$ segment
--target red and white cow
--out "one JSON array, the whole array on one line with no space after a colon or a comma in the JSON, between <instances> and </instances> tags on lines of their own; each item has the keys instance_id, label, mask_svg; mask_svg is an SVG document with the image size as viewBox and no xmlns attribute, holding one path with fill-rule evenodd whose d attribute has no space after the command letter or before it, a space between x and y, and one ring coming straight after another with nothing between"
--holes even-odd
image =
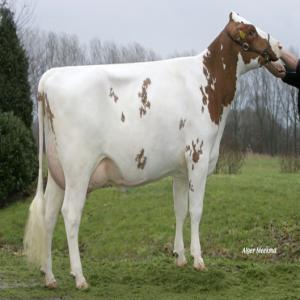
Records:
<instances>
[{"instance_id":1,"label":"red and white cow","mask_svg":"<svg viewBox=\"0 0 300 300\"><path fill-rule=\"evenodd\" d=\"M51 249L52 235L60 209L64 218L70 255L71 273L75 278L77 288L87 288L87 283L83 275L78 245L78 234L81 216L88 191L110 184L122 187L137 186L168 176L173 176L174 203L176 218L176 230L174 248L178 267L186 264L183 239L183 223L188 210L191 218L191 253L194 258L194 267L200 271L205 268L201 252L199 237L199 227L203 206L203 199L207 177L214 169L218 158L220 142L231 103L235 95L237 78L244 73L276 59L280 56L280 47L278 42L235 13L231 13L229 22L224 29L207 49L197 56L142 63L54 68L45 73L39 83L38 105L39 111L39 175L37 193L31 205L24 241L25 251L30 260L38 262L45 274L46 286L55 288L56 282L52 272ZM45 137L46 150L48 162L48 179L45 195L43 191L42 174L43 133Z\"/></svg>"}]
</instances>

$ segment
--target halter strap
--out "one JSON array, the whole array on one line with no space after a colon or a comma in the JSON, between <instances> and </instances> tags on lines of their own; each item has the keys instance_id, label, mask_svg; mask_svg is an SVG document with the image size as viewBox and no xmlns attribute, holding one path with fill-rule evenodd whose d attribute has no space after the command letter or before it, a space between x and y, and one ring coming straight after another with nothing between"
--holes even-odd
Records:
<instances>
[{"instance_id":1,"label":"halter strap","mask_svg":"<svg viewBox=\"0 0 300 300\"><path fill-rule=\"evenodd\" d=\"M268 34L268 43L267 47L263 50L262 51L252 47L246 42L241 40L242 39L235 39L230 35L228 31L226 31L227 34L231 40L232 40L239 45L240 45L243 50L247 52L253 52L258 54L262 56L265 60L265 64L269 63L270 61L270 56L268 52L269 49L271 49L270 40L270 34Z\"/></svg>"}]
</instances>

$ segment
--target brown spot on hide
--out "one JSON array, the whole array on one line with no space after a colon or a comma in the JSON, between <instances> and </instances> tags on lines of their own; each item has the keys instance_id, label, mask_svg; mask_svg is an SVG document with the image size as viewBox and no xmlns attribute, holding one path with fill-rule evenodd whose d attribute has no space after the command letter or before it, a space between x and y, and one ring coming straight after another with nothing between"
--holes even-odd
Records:
<instances>
[{"instance_id":1,"label":"brown spot on hide","mask_svg":"<svg viewBox=\"0 0 300 300\"><path fill-rule=\"evenodd\" d=\"M180 119L179 126L179 130L180 130L185 126L186 120L187 119Z\"/></svg>"},{"instance_id":2,"label":"brown spot on hide","mask_svg":"<svg viewBox=\"0 0 300 300\"><path fill-rule=\"evenodd\" d=\"M202 152L203 140L202 142L199 148L200 149L196 149L196 147L199 142L197 138L197 144L195 144L192 140L192 143L193 150L192 159L195 164L196 163L199 161L200 154L204 153Z\"/></svg>"},{"instance_id":3,"label":"brown spot on hide","mask_svg":"<svg viewBox=\"0 0 300 300\"><path fill-rule=\"evenodd\" d=\"M189 190L193 192L194 192L194 187L191 180L189 180Z\"/></svg>"},{"instance_id":4,"label":"brown spot on hide","mask_svg":"<svg viewBox=\"0 0 300 300\"><path fill-rule=\"evenodd\" d=\"M44 100L44 93L42 93L38 92L37 96L37 100L40 102L43 102Z\"/></svg>"},{"instance_id":5,"label":"brown spot on hide","mask_svg":"<svg viewBox=\"0 0 300 300\"><path fill-rule=\"evenodd\" d=\"M203 149L202 151L203 143L203 139L200 145L198 137L194 143L194 141L193 139L191 146L190 145L186 145L186 152L190 152L188 154L191 158L193 163L192 164L192 170L194 170L194 164L198 163L199 159L201 154L203 154Z\"/></svg>"},{"instance_id":6,"label":"brown spot on hide","mask_svg":"<svg viewBox=\"0 0 300 300\"><path fill-rule=\"evenodd\" d=\"M203 105L206 105L207 103L207 96L204 91L203 86L202 87L201 85L200 90L202 94L202 99Z\"/></svg>"},{"instance_id":7,"label":"brown spot on hide","mask_svg":"<svg viewBox=\"0 0 300 300\"><path fill-rule=\"evenodd\" d=\"M117 102L119 98L118 97L115 93L113 89L114 88L110 88L110 90L109 97L113 98L114 102L116 103Z\"/></svg>"},{"instance_id":8,"label":"brown spot on hide","mask_svg":"<svg viewBox=\"0 0 300 300\"><path fill-rule=\"evenodd\" d=\"M231 44L232 42L225 33L221 33L217 39L209 46L207 54L204 57L204 62L203 72L207 80L207 85L203 88L201 85L200 90L202 94L202 100L204 105L208 105L208 109L211 119L215 124L219 124L221 120L224 107L225 107L231 103L234 97L236 86L236 80L237 54L233 55L231 52ZM223 61L228 67L224 71L223 65ZM220 45L220 44L224 45L222 51Z\"/></svg>"},{"instance_id":9,"label":"brown spot on hide","mask_svg":"<svg viewBox=\"0 0 300 300\"><path fill-rule=\"evenodd\" d=\"M123 112L122 111L121 120L123 122L125 122L125 116Z\"/></svg>"},{"instance_id":10,"label":"brown spot on hide","mask_svg":"<svg viewBox=\"0 0 300 300\"><path fill-rule=\"evenodd\" d=\"M46 93L45 95L46 111L49 119L50 121L51 128L53 133L55 133L54 130L53 122L54 116L54 115L51 110L49 102Z\"/></svg>"},{"instance_id":11,"label":"brown spot on hide","mask_svg":"<svg viewBox=\"0 0 300 300\"><path fill-rule=\"evenodd\" d=\"M46 113L48 118L49 119L52 132L55 133L54 128L53 122L54 116L54 115L50 107L50 105L48 99L47 94L43 92L41 93L39 92L37 96L38 101L43 103L43 112L44 116Z\"/></svg>"},{"instance_id":12,"label":"brown spot on hide","mask_svg":"<svg viewBox=\"0 0 300 300\"><path fill-rule=\"evenodd\" d=\"M138 153L135 159L135 160L137 163L137 168L140 169L144 169L147 159L147 158L148 157L144 156L144 149L141 149L140 153Z\"/></svg>"},{"instance_id":13,"label":"brown spot on hide","mask_svg":"<svg viewBox=\"0 0 300 300\"><path fill-rule=\"evenodd\" d=\"M151 83L151 80L148 78L143 81L142 90L142 91L138 93L138 97L141 98L142 105L141 106L139 109L140 113L140 117L142 118L142 116L146 114L148 108L149 110L151 105L151 104L149 100L148 99L148 88Z\"/></svg>"}]
</instances>

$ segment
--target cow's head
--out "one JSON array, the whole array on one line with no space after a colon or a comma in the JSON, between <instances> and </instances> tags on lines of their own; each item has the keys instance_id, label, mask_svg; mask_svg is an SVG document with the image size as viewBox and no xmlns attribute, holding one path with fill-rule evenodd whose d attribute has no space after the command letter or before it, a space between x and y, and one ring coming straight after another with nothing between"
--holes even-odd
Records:
<instances>
[{"instance_id":1,"label":"cow's head","mask_svg":"<svg viewBox=\"0 0 300 300\"><path fill-rule=\"evenodd\" d=\"M230 38L235 42L236 46L239 50L245 64L252 68L257 67L257 65L264 65L270 61L276 61L280 57L281 49L280 43L268 34L258 28L234 12L230 12L230 19L225 29Z\"/></svg>"}]
</instances>

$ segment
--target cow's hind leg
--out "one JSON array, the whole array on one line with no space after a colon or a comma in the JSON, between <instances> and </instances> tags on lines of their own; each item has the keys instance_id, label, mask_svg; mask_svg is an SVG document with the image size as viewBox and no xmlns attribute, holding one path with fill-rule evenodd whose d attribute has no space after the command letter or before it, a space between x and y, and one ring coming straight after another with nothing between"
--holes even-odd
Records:
<instances>
[{"instance_id":1,"label":"cow's hind leg","mask_svg":"<svg viewBox=\"0 0 300 300\"><path fill-rule=\"evenodd\" d=\"M84 276L83 277L78 241L78 236L81 217L86 197L87 190L89 178L82 178L85 176L81 176L80 180L75 181L66 179L66 184L65 195L62 208L62 212L65 224L66 231L69 251L71 268L71 275L74 276L76 283L76 287L79 289L84 289L88 288L88 285Z\"/></svg>"},{"instance_id":2,"label":"cow's hind leg","mask_svg":"<svg viewBox=\"0 0 300 300\"><path fill-rule=\"evenodd\" d=\"M174 253L176 256L176 265L180 267L186 265L186 260L184 251L183 230L184 221L187 213L188 207L188 181L186 177L173 177L173 189L174 207L176 219L176 229L174 245Z\"/></svg>"},{"instance_id":3,"label":"cow's hind leg","mask_svg":"<svg viewBox=\"0 0 300 300\"><path fill-rule=\"evenodd\" d=\"M56 184L51 175L48 171L48 179L46 188L45 193L45 224L46 228L47 254L47 259L45 265L41 266L41 270L45 275L45 285L50 288L54 288L57 286L55 278L52 271L52 261L51 252L53 232L55 227L61 206L63 201L64 191Z\"/></svg>"},{"instance_id":4,"label":"cow's hind leg","mask_svg":"<svg viewBox=\"0 0 300 300\"><path fill-rule=\"evenodd\" d=\"M189 181L189 209L191 221L191 246L190 250L192 255L194 259L194 268L198 270L205 270L204 262L202 256L199 235L199 226L202 214L203 206L203 201L208 170L208 159L203 155L196 162L191 159L191 157L188 157L187 161Z\"/></svg>"}]
</instances>

